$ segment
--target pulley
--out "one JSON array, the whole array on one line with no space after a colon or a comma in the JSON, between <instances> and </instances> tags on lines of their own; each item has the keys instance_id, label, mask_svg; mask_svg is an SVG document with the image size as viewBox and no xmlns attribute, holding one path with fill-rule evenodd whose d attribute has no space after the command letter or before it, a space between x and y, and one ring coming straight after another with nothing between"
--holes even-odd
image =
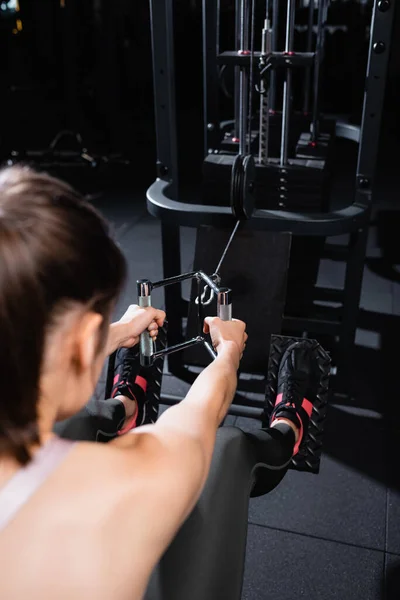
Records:
<instances>
[{"instance_id":1,"label":"pulley","mask_svg":"<svg viewBox=\"0 0 400 600\"><path fill-rule=\"evenodd\" d=\"M243 155L239 154L236 157L232 166L231 179L231 189L230 198L231 208L234 215L238 220L244 220L248 219L252 216L255 201L254 194L255 168L255 163L252 155Z\"/></svg>"}]
</instances>

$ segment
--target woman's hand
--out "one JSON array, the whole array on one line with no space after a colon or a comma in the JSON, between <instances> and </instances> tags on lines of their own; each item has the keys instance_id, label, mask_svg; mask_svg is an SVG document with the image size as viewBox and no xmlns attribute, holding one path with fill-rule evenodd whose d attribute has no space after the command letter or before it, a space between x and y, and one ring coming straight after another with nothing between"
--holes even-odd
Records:
<instances>
[{"instance_id":1,"label":"woman's hand","mask_svg":"<svg viewBox=\"0 0 400 600\"><path fill-rule=\"evenodd\" d=\"M233 356L237 358L238 365L243 355L248 337L246 330L246 324L242 321L234 319L231 321L223 321L217 317L207 317L204 322L204 333L210 334L213 345L218 355L226 349L233 352Z\"/></svg>"},{"instance_id":2,"label":"woman's hand","mask_svg":"<svg viewBox=\"0 0 400 600\"><path fill-rule=\"evenodd\" d=\"M119 321L110 325L109 336L107 347L107 353L110 354L120 347L132 347L138 343L140 334L148 330L151 336L154 340L157 338L158 328L163 326L166 316L164 311L156 309L152 307L143 308L136 305L130 305L125 313Z\"/></svg>"}]
</instances>

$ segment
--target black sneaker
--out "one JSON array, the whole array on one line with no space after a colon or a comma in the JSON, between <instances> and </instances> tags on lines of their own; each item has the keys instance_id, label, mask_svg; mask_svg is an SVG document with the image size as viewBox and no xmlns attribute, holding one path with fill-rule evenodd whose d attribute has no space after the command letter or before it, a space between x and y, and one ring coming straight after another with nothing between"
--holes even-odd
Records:
<instances>
[{"instance_id":1,"label":"black sneaker","mask_svg":"<svg viewBox=\"0 0 400 600\"><path fill-rule=\"evenodd\" d=\"M134 416L126 429L152 422L147 419L148 400L147 395L147 377L140 365L138 346L131 348L121 348L117 351L115 360L113 385L110 397L114 398L119 395L122 395L136 401L137 405L137 412Z\"/></svg>"},{"instance_id":2,"label":"black sneaker","mask_svg":"<svg viewBox=\"0 0 400 600\"><path fill-rule=\"evenodd\" d=\"M284 418L292 421L299 430L299 438L294 448L294 456L298 451L301 443L307 431L313 407L313 398L312 383L315 371L313 355L309 345L306 341L298 341L288 347L283 356L279 368L277 384L277 393L275 406L270 418L270 423L279 418Z\"/></svg>"}]
</instances>

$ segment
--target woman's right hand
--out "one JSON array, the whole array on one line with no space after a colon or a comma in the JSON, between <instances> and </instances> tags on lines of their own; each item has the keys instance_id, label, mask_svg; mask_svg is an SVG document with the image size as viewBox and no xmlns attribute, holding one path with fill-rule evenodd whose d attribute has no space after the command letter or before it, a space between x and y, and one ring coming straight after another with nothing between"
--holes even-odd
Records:
<instances>
[{"instance_id":1,"label":"woman's right hand","mask_svg":"<svg viewBox=\"0 0 400 600\"><path fill-rule=\"evenodd\" d=\"M217 317L207 317L204 322L204 333L210 334L213 346L217 353L219 353L225 348L230 348L237 352L238 360L239 362L242 357L248 337L246 331L246 324L242 321L234 319L230 321L223 321Z\"/></svg>"}]
</instances>

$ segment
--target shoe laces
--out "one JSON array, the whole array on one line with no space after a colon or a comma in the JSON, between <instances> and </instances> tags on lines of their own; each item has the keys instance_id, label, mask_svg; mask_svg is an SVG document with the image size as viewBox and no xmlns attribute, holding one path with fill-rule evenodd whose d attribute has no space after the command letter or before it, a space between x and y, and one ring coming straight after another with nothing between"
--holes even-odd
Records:
<instances>
[{"instance_id":1,"label":"shoe laces","mask_svg":"<svg viewBox=\"0 0 400 600\"><path fill-rule=\"evenodd\" d=\"M121 374L123 379L129 379L130 374L133 367L135 366L136 360L138 360L138 357L133 354L134 353L127 352L124 357L122 365L122 370Z\"/></svg>"},{"instance_id":2,"label":"shoe laces","mask_svg":"<svg viewBox=\"0 0 400 600\"><path fill-rule=\"evenodd\" d=\"M305 379L302 373L298 372L293 377L293 374L288 378L287 383L285 403L288 403L294 407L296 407L299 401L302 401L302 397L304 393L304 387Z\"/></svg>"}]
</instances>

